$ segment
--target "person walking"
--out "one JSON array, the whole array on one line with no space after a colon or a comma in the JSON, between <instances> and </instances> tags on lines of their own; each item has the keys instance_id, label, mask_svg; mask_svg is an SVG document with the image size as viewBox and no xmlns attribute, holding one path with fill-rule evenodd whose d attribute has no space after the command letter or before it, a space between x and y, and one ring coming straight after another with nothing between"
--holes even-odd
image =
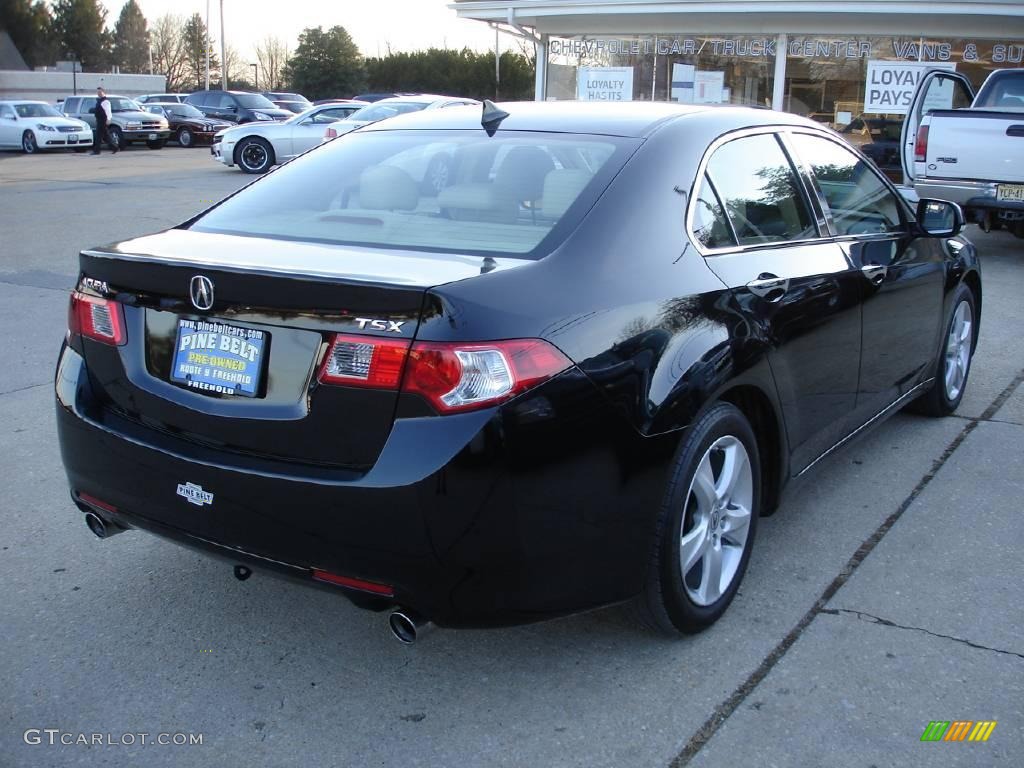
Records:
<instances>
[{"instance_id":1,"label":"person walking","mask_svg":"<svg viewBox=\"0 0 1024 768\"><path fill-rule=\"evenodd\" d=\"M107 99L103 87L98 87L97 92L97 101L93 112L95 116L96 128L93 135L93 145L92 154L97 155L101 154L102 146L104 142L111 148L111 153L116 154L120 148L111 140L108 126L112 119L112 112L109 100Z\"/></svg>"}]
</instances>

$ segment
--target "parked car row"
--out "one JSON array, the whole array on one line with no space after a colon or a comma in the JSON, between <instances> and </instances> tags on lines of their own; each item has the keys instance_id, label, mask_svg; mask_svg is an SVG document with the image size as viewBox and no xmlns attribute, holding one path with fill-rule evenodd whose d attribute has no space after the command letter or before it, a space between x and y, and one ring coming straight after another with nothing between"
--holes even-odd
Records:
<instances>
[{"instance_id":1,"label":"parked car row","mask_svg":"<svg viewBox=\"0 0 1024 768\"><path fill-rule=\"evenodd\" d=\"M326 102L281 123L252 123L232 127L219 133L214 137L211 152L214 159L229 167L237 167L247 173L260 174L324 142L363 126L401 114L479 103L471 99L430 94L415 94L382 99L373 104L357 101L343 101Z\"/></svg>"}]
</instances>

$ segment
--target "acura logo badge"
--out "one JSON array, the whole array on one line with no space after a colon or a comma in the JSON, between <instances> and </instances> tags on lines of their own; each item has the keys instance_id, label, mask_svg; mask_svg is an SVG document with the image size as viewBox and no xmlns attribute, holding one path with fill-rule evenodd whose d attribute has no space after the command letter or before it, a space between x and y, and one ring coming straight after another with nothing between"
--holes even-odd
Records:
<instances>
[{"instance_id":1,"label":"acura logo badge","mask_svg":"<svg viewBox=\"0 0 1024 768\"><path fill-rule=\"evenodd\" d=\"M209 278L201 275L197 275L191 278L190 289L190 295L192 303L197 309L204 311L211 309L214 301L214 290L212 282Z\"/></svg>"}]
</instances>

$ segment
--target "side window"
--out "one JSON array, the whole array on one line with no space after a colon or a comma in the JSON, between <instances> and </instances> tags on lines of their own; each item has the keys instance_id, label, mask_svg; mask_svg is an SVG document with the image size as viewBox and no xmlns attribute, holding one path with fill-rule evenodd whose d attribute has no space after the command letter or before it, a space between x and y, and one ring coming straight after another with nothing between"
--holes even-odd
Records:
<instances>
[{"instance_id":1,"label":"side window","mask_svg":"<svg viewBox=\"0 0 1024 768\"><path fill-rule=\"evenodd\" d=\"M707 174L719 196L740 245L793 241L816 237L818 232L801 191L800 183L793 168L775 136L771 134L761 134L729 141L716 151L707 166Z\"/></svg>"},{"instance_id":2,"label":"side window","mask_svg":"<svg viewBox=\"0 0 1024 768\"><path fill-rule=\"evenodd\" d=\"M216 102L216 107L223 111L237 105L233 96L225 93L220 95L219 99Z\"/></svg>"},{"instance_id":3,"label":"side window","mask_svg":"<svg viewBox=\"0 0 1024 768\"><path fill-rule=\"evenodd\" d=\"M62 106L62 111L66 114L74 114L78 113L78 108L79 98L70 98L65 100L64 104Z\"/></svg>"},{"instance_id":4,"label":"side window","mask_svg":"<svg viewBox=\"0 0 1024 768\"><path fill-rule=\"evenodd\" d=\"M705 174L699 186L693 206L692 228L693 234L702 246L709 249L728 247L736 245L733 235L718 197Z\"/></svg>"},{"instance_id":5,"label":"side window","mask_svg":"<svg viewBox=\"0 0 1024 768\"><path fill-rule=\"evenodd\" d=\"M8 105L0 105L0 118L9 119L13 119L17 117L12 107Z\"/></svg>"},{"instance_id":6,"label":"side window","mask_svg":"<svg viewBox=\"0 0 1024 768\"><path fill-rule=\"evenodd\" d=\"M792 135L793 144L801 157L811 168L831 212L837 235L877 234L899 231L903 225L898 200L868 163L840 144L821 137L797 133Z\"/></svg>"},{"instance_id":7,"label":"side window","mask_svg":"<svg viewBox=\"0 0 1024 768\"><path fill-rule=\"evenodd\" d=\"M94 98L83 98L78 109L78 113L90 113L96 108L96 99Z\"/></svg>"}]
</instances>

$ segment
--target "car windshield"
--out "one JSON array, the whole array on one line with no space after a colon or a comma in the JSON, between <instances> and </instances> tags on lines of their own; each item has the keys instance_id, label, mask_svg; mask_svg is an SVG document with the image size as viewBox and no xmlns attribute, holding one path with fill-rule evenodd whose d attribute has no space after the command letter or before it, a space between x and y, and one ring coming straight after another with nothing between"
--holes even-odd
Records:
<instances>
[{"instance_id":1,"label":"car windshield","mask_svg":"<svg viewBox=\"0 0 1024 768\"><path fill-rule=\"evenodd\" d=\"M196 231L384 248L489 255L516 255L539 259L573 229L636 147L638 140L604 136L507 132L491 138L481 131L372 131L349 134L285 165L261 181L224 202L191 225Z\"/></svg>"},{"instance_id":2,"label":"car windshield","mask_svg":"<svg viewBox=\"0 0 1024 768\"><path fill-rule=\"evenodd\" d=\"M981 97L975 106L981 108L993 108L1012 111L1024 110L1024 77L1018 71L1004 73L992 77Z\"/></svg>"},{"instance_id":3,"label":"car windshield","mask_svg":"<svg viewBox=\"0 0 1024 768\"><path fill-rule=\"evenodd\" d=\"M363 121L367 121L372 122L392 117L396 115L414 112L422 110L426 108L427 104L420 102L389 102L387 103L380 103L367 107L360 111L356 119Z\"/></svg>"},{"instance_id":4,"label":"car windshield","mask_svg":"<svg viewBox=\"0 0 1024 768\"><path fill-rule=\"evenodd\" d=\"M194 106L187 104L177 104L164 107L165 112L173 116L191 118L203 118L204 114Z\"/></svg>"},{"instance_id":5,"label":"car windshield","mask_svg":"<svg viewBox=\"0 0 1024 768\"><path fill-rule=\"evenodd\" d=\"M310 102L304 97L298 94L290 93L273 93L272 97L277 100L284 101L308 103Z\"/></svg>"},{"instance_id":6,"label":"car windshield","mask_svg":"<svg viewBox=\"0 0 1024 768\"><path fill-rule=\"evenodd\" d=\"M15 109L19 117L25 118L36 117L60 117L63 115L53 107L47 104L39 103L15 104Z\"/></svg>"},{"instance_id":7,"label":"car windshield","mask_svg":"<svg viewBox=\"0 0 1024 768\"><path fill-rule=\"evenodd\" d=\"M263 96L258 94L245 93L243 94L234 94L234 96L240 106L250 109L276 109L275 105L269 100Z\"/></svg>"},{"instance_id":8,"label":"car windshield","mask_svg":"<svg viewBox=\"0 0 1024 768\"><path fill-rule=\"evenodd\" d=\"M142 111L140 106L130 99L122 97L108 97L112 112Z\"/></svg>"}]
</instances>

